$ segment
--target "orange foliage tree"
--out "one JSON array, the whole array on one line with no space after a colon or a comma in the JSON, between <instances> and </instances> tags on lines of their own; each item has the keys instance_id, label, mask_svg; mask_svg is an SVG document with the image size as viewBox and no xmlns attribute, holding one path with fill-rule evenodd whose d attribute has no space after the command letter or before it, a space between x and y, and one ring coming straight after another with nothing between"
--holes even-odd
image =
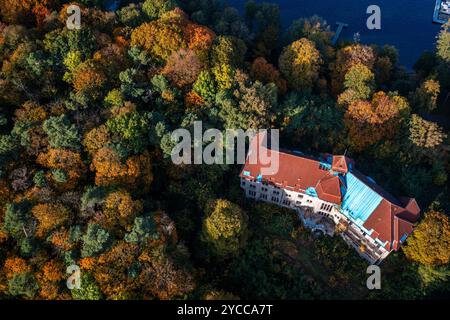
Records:
<instances>
[{"instance_id":1,"label":"orange foliage tree","mask_svg":"<svg viewBox=\"0 0 450 320\"><path fill-rule=\"evenodd\" d=\"M87 170L87 169L83 162L79 153L72 151L61 149L51 149L47 151L49 152L39 154L36 162L46 168L63 170L66 175L67 179L65 183L58 185L59 188L66 189L72 189L76 187L79 182L84 176Z\"/></svg>"},{"instance_id":2,"label":"orange foliage tree","mask_svg":"<svg viewBox=\"0 0 450 320\"><path fill-rule=\"evenodd\" d=\"M36 237L44 237L52 230L62 225L69 220L70 216L70 211L60 203L56 203L52 204L44 203L46 204L39 204L35 205L32 209L32 213L38 222L36 233Z\"/></svg>"},{"instance_id":3,"label":"orange foliage tree","mask_svg":"<svg viewBox=\"0 0 450 320\"><path fill-rule=\"evenodd\" d=\"M36 277L39 284L40 291L40 295L43 299L52 300L56 299L60 293L59 290L60 286L59 282L65 279L64 264L60 261L54 259L46 262L43 266L41 270L37 273Z\"/></svg>"},{"instance_id":4,"label":"orange foliage tree","mask_svg":"<svg viewBox=\"0 0 450 320\"><path fill-rule=\"evenodd\" d=\"M136 287L136 283L133 278L128 276L128 272L131 265L136 262L139 253L138 249L138 245L121 241L110 250L99 257L96 266L96 270L94 276L101 289L108 297L117 299L130 298L132 291Z\"/></svg>"},{"instance_id":5,"label":"orange foliage tree","mask_svg":"<svg viewBox=\"0 0 450 320\"><path fill-rule=\"evenodd\" d=\"M403 116L409 107L406 100L399 96L390 97L385 92L378 92L373 96L371 101L358 100L350 105L344 117L344 122L349 131L350 141L352 147L356 150L360 150L379 141L384 138L391 138L398 128Z\"/></svg>"},{"instance_id":6,"label":"orange foliage tree","mask_svg":"<svg viewBox=\"0 0 450 320\"><path fill-rule=\"evenodd\" d=\"M143 207L142 202L138 200L133 200L129 192L123 189L120 190L116 191L109 194L105 201L103 210L101 215L96 217L98 223L107 229L112 229L118 226L122 227L127 231L131 231L133 220L142 211Z\"/></svg>"},{"instance_id":7,"label":"orange foliage tree","mask_svg":"<svg viewBox=\"0 0 450 320\"><path fill-rule=\"evenodd\" d=\"M281 77L280 73L272 64L268 63L266 59L262 57L258 57L260 58L255 59L251 66L250 75L253 79L258 80L264 83L274 83L278 88L281 94L285 93L287 89L287 82Z\"/></svg>"},{"instance_id":8,"label":"orange foliage tree","mask_svg":"<svg viewBox=\"0 0 450 320\"><path fill-rule=\"evenodd\" d=\"M153 175L151 167L150 155L146 151L143 154L130 157L123 163L118 154L108 147L104 147L97 152L94 157L91 164L91 169L96 172L95 181L97 185L102 186L118 184L121 184L129 186L133 188L142 188L147 191L153 179Z\"/></svg>"}]
</instances>

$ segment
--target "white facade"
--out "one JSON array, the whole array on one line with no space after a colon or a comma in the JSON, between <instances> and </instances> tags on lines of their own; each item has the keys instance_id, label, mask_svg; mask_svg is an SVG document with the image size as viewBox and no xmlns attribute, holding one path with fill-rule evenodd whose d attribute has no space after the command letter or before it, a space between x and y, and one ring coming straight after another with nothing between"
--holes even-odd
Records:
<instances>
[{"instance_id":1,"label":"white facade","mask_svg":"<svg viewBox=\"0 0 450 320\"><path fill-rule=\"evenodd\" d=\"M263 181L257 181L245 178L241 178L241 188L245 190L245 195L249 198L274 204L295 210L298 212L300 218L305 226L313 230L320 230L324 233L333 236L336 230L347 243L356 249L360 256L364 258L372 264L378 264L389 255L390 251L371 237L368 232L351 221L343 214L339 211L339 207L335 204L320 199L302 192L298 192L289 187L285 187L269 184ZM330 230L329 223L323 223L320 221L332 221L334 224Z\"/></svg>"}]
</instances>

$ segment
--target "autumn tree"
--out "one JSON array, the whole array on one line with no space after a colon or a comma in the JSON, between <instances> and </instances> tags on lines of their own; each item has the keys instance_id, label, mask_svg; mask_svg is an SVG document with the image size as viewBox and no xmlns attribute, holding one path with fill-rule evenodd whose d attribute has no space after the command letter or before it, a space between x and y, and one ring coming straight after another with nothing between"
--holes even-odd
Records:
<instances>
[{"instance_id":1,"label":"autumn tree","mask_svg":"<svg viewBox=\"0 0 450 320\"><path fill-rule=\"evenodd\" d=\"M216 37L215 33L207 27L193 23L189 23L186 27L184 32L187 43L189 49L193 50L202 62L204 63L208 62L210 50L211 50L214 40Z\"/></svg>"},{"instance_id":2,"label":"autumn tree","mask_svg":"<svg viewBox=\"0 0 450 320\"><path fill-rule=\"evenodd\" d=\"M330 68L332 72L332 92L336 95L342 92L343 87L346 74L350 68L358 64L362 64L370 70L372 70L374 66L376 58L376 54L372 48L368 46L357 44L347 46L337 51L336 60L330 64Z\"/></svg>"},{"instance_id":3,"label":"autumn tree","mask_svg":"<svg viewBox=\"0 0 450 320\"><path fill-rule=\"evenodd\" d=\"M206 101L212 102L214 99L217 92L217 90L215 80L211 72L205 70L201 72L200 73L193 87L193 91L197 93L200 97Z\"/></svg>"},{"instance_id":4,"label":"autumn tree","mask_svg":"<svg viewBox=\"0 0 450 320\"><path fill-rule=\"evenodd\" d=\"M43 204L38 204L33 207L31 211L38 223L36 234L37 237L44 237L52 230L66 223L70 218L70 211L64 206L60 203L47 203Z\"/></svg>"},{"instance_id":5,"label":"autumn tree","mask_svg":"<svg viewBox=\"0 0 450 320\"><path fill-rule=\"evenodd\" d=\"M138 277L137 281L145 291L147 297L155 297L159 299L172 299L183 296L191 292L195 289L195 281L192 268L181 264L168 254L164 245L159 247L145 250L139 258L141 265L141 271ZM181 256L186 258L186 255Z\"/></svg>"},{"instance_id":6,"label":"autumn tree","mask_svg":"<svg viewBox=\"0 0 450 320\"><path fill-rule=\"evenodd\" d=\"M364 65L360 63L353 66L349 69L345 75L344 86L345 90L338 98L338 102L341 104L350 104L358 100L368 99L373 92L375 86L374 79L375 81L375 76L371 70Z\"/></svg>"},{"instance_id":7,"label":"autumn tree","mask_svg":"<svg viewBox=\"0 0 450 320\"><path fill-rule=\"evenodd\" d=\"M288 82L289 86L297 90L307 90L312 89L319 75L319 71L322 60L319 52L316 48L314 43L305 38L299 40L294 42L285 48L284 49L280 57L279 62L280 70Z\"/></svg>"},{"instance_id":8,"label":"autumn tree","mask_svg":"<svg viewBox=\"0 0 450 320\"><path fill-rule=\"evenodd\" d=\"M187 46L182 30L177 24L174 24L169 21L156 20L149 23L145 23L132 31L131 38L131 46L139 46L146 50L153 58L159 61L166 61L172 53Z\"/></svg>"},{"instance_id":9,"label":"autumn tree","mask_svg":"<svg viewBox=\"0 0 450 320\"><path fill-rule=\"evenodd\" d=\"M143 208L141 201L133 199L128 191L122 189L111 193L104 199L104 201L102 213L95 217L96 222L107 230L115 230L118 226L125 230L130 231L135 217L140 214Z\"/></svg>"},{"instance_id":10,"label":"autumn tree","mask_svg":"<svg viewBox=\"0 0 450 320\"><path fill-rule=\"evenodd\" d=\"M176 86L180 88L193 84L197 79L203 67L202 63L197 56L193 50L180 49L179 51L172 53L167 62L163 70L163 74Z\"/></svg>"},{"instance_id":11,"label":"autumn tree","mask_svg":"<svg viewBox=\"0 0 450 320\"><path fill-rule=\"evenodd\" d=\"M63 263L56 259L46 261L42 268L37 274L36 279L40 289L39 293L40 297L48 300L52 300L57 299L60 294L61 294L59 285L66 277Z\"/></svg>"},{"instance_id":12,"label":"autumn tree","mask_svg":"<svg viewBox=\"0 0 450 320\"><path fill-rule=\"evenodd\" d=\"M438 97L440 93L440 85L439 81L433 79L429 79L424 81L419 88L417 88L413 96L413 105L417 111L424 113L429 113L437 108L437 103Z\"/></svg>"},{"instance_id":13,"label":"autumn tree","mask_svg":"<svg viewBox=\"0 0 450 320\"><path fill-rule=\"evenodd\" d=\"M225 64L229 65L233 67L240 67L244 61L245 55L247 51L247 47L242 40L232 36L219 36L214 40L211 52L211 60L213 65L221 64Z\"/></svg>"},{"instance_id":14,"label":"autumn tree","mask_svg":"<svg viewBox=\"0 0 450 320\"><path fill-rule=\"evenodd\" d=\"M409 259L424 265L441 265L448 264L450 257L450 226L448 217L444 214L433 210L426 213L424 220L422 221L410 236L406 244L402 247L404 252Z\"/></svg>"},{"instance_id":15,"label":"autumn tree","mask_svg":"<svg viewBox=\"0 0 450 320\"><path fill-rule=\"evenodd\" d=\"M158 19L159 18L164 14L172 10L177 6L177 2L174 0L147 0L143 3L142 8L143 12L147 15L150 20Z\"/></svg>"},{"instance_id":16,"label":"autumn tree","mask_svg":"<svg viewBox=\"0 0 450 320\"><path fill-rule=\"evenodd\" d=\"M66 179L60 186L60 188L65 189L71 189L75 188L81 179L83 179L85 174L87 170L86 166L83 162L80 153L68 150L60 149L49 149L46 153L42 153L38 155L37 161L40 165L46 168L51 169L55 171L58 170L64 172Z\"/></svg>"},{"instance_id":17,"label":"autumn tree","mask_svg":"<svg viewBox=\"0 0 450 320\"><path fill-rule=\"evenodd\" d=\"M226 128L237 129L235 128L253 129L269 127L274 118L274 111L278 103L277 96L277 88L274 83L270 83L265 85L258 81L254 82L250 81L249 76L238 70L235 78L237 88L231 93L221 92L217 95L216 102L220 107L219 116L223 119Z\"/></svg>"},{"instance_id":18,"label":"autumn tree","mask_svg":"<svg viewBox=\"0 0 450 320\"><path fill-rule=\"evenodd\" d=\"M102 291L108 298L119 299L124 299L131 298L136 285L136 276L133 271L134 267L139 268L138 258L139 252L137 245L120 241L108 251L104 253L99 257L94 275L96 282Z\"/></svg>"},{"instance_id":19,"label":"autumn tree","mask_svg":"<svg viewBox=\"0 0 450 320\"><path fill-rule=\"evenodd\" d=\"M123 162L117 153L110 148L106 147L99 150L94 157L91 164L91 169L95 171L96 175L95 179L96 185L103 186L114 184L122 184L127 185L133 188L143 188L143 190L147 190L153 180L150 157L148 153L143 154L130 157Z\"/></svg>"},{"instance_id":20,"label":"autumn tree","mask_svg":"<svg viewBox=\"0 0 450 320\"><path fill-rule=\"evenodd\" d=\"M326 21L321 17L316 15L306 18L300 18L292 22L290 27L287 30L285 38L285 43L291 43L297 40L302 38L306 38L314 42L319 50L322 54L326 54L330 47L333 34L330 27Z\"/></svg>"},{"instance_id":21,"label":"autumn tree","mask_svg":"<svg viewBox=\"0 0 450 320\"><path fill-rule=\"evenodd\" d=\"M42 25L46 16L50 14L52 7L54 7L56 1L50 0L24 0L20 1L14 0L0 0L0 15L4 21L10 24L22 24L31 25L33 20L37 25Z\"/></svg>"},{"instance_id":22,"label":"autumn tree","mask_svg":"<svg viewBox=\"0 0 450 320\"><path fill-rule=\"evenodd\" d=\"M446 135L443 131L437 124L430 121L425 120L419 116L413 113L409 122L409 139L412 144L420 148L424 148L428 150L436 147L443 143L443 142L446 137Z\"/></svg>"},{"instance_id":23,"label":"autumn tree","mask_svg":"<svg viewBox=\"0 0 450 320\"><path fill-rule=\"evenodd\" d=\"M219 90L225 90L232 89L234 83L236 71L234 68L229 65L225 64L219 64L221 65L217 65L212 68L212 72L214 76L215 81Z\"/></svg>"},{"instance_id":24,"label":"autumn tree","mask_svg":"<svg viewBox=\"0 0 450 320\"><path fill-rule=\"evenodd\" d=\"M111 142L111 138L110 134L106 125L102 125L92 129L85 134L84 138L82 143L86 150L90 155L94 155L98 150L106 146Z\"/></svg>"},{"instance_id":25,"label":"autumn tree","mask_svg":"<svg viewBox=\"0 0 450 320\"><path fill-rule=\"evenodd\" d=\"M287 89L287 82L281 77L280 73L272 64L268 63L266 59L261 56L253 61L250 71L250 75L254 80L258 80L264 83L274 83L278 88L280 94L284 94Z\"/></svg>"},{"instance_id":26,"label":"autumn tree","mask_svg":"<svg viewBox=\"0 0 450 320\"><path fill-rule=\"evenodd\" d=\"M353 103L349 106L344 118L344 122L349 131L351 145L356 150L360 150L383 139L392 137L397 131L402 120L409 111L409 107L407 101L403 97L394 95L388 95L382 91L374 94L371 101L359 100Z\"/></svg>"},{"instance_id":27,"label":"autumn tree","mask_svg":"<svg viewBox=\"0 0 450 320\"><path fill-rule=\"evenodd\" d=\"M245 212L238 206L224 199L219 199L208 203L206 210L206 216L203 222L202 233L202 240L209 244L217 256L223 258L236 255L245 244L247 233L247 222L248 218Z\"/></svg>"},{"instance_id":28,"label":"autumn tree","mask_svg":"<svg viewBox=\"0 0 450 320\"><path fill-rule=\"evenodd\" d=\"M437 56L444 61L448 63L450 63L450 22L446 23L448 24L444 24L438 36L437 45Z\"/></svg>"}]
</instances>

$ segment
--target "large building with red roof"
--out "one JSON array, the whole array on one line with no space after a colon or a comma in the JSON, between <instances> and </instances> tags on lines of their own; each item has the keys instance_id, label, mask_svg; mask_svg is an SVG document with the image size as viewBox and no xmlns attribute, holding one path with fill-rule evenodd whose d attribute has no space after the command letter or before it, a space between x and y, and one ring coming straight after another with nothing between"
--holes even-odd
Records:
<instances>
[{"instance_id":1,"label":"large building with red roof","mask_svg":"<svg viewBox=\"0 0 450 320\"><path fill-rule=\"evenodd\" d=\"M347 243L355 248L359 254L373 264L378 264L392 252L397 250L413 230L414 226L420 215L420 209L415 199L407 198L401 198L397 199L381 188L374 180L358 171L353 160L345 156L340 156L325 154L317 159L304 155L298 152L264 149L256 136L251 143L245 164L240 174L241 186L245 191L247 197L279 205L297 210L301 219L306 226L316 231L318 230L330 235L339 234ZM279 164L271 171L255 157L249 157L257 151L269 153Z\"/></svg>"}]
</instances>

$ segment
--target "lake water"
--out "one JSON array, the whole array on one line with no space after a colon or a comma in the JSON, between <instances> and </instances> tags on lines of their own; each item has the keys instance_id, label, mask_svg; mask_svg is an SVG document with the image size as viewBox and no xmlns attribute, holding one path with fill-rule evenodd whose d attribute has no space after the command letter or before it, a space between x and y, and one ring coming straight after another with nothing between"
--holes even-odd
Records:
<instances>
[{"instance_id":1,"label":"lake water","mask_svg":"<svg viewBox=\"0 0 450 320\"><path fill-rule=\"evenodd\" d=\"M433 50L440 25L432 23L435 0L284 0L274 1L267 0L266 2L278 3L280 9L283 26L288 27L292 21L301 17L308 17L316 14L325 18L330 26L335 30L335 23L339 21L349 25L340 36L351 39L355 33L360 32L361 43L388 44L394 45L399 51L400 55L400 63L410 68L424 51ZM382 20L382 30L367 30L366 21L369 16L366 12L368 5L377 5L381 8ZM225 0L224 2L243 11L246 0Z\"/></svg>"}]
</instances>

